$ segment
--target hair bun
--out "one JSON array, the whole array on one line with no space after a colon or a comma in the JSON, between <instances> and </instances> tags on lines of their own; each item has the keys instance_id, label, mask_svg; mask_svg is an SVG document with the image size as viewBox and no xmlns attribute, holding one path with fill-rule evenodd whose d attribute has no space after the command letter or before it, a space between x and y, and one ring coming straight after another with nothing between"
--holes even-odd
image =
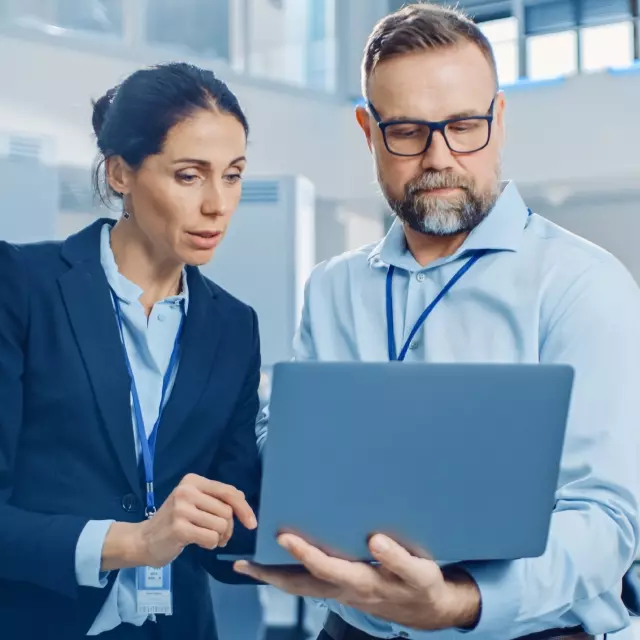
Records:
<instances>
[{"instance_id":1,"label":"hair bun","mask_svg":"<svg viewBox=\"0 0 640 640\"><path fill-rule=\"evenodd\" d=\"M93 107L92 124L94 132L98 139L107 116L108 111L110 107L117 90L117 86L110 89L100 98L96 101L93 101Z\"/></svg>"}]
</instances>

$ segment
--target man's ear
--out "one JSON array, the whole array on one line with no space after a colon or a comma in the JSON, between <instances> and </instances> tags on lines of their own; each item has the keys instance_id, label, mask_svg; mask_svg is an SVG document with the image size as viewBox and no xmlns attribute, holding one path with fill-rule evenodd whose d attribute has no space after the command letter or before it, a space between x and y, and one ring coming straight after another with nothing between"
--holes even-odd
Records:
<instances>
[{"instance_id":1,"label":"man's ear","mask_svg":"<svg viewBox=\"0 0 640 640\"><path fill-rule=\"evenodd\" d=\"M504 142L506 132L505 119L506 103L505 96L503 91L499 91L496 97L494 108L494 116L495 126L497 127L502 143Z\"/></svg>"},{"instance_id":2,"label":"man's ear","mask_svg":"<svg viewBox=\"0 0 640 640\"><path fill-rule=\"evenodd\" d=\"M365 106L359 105L355 111L357 121L360 127L364 133L370 151L372 147L371 138L371 120L370 115Z\"/></svg>"}]
</instances>

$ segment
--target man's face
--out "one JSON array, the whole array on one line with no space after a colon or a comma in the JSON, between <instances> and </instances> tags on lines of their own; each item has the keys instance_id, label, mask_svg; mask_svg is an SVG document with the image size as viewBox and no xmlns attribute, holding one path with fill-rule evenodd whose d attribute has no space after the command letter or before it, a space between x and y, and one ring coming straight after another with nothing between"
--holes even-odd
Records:
<instances>
[{"instance_id":1,"label":"man's face","mask_svg":"<svg viewBox=\"0 0 640 640\"><path fill-rule=\"evenodd\" d=\"M441 132L434 132L427 151L417 156L402 157L389 152L376 119L365 108L359 108L357 115L373 154L379 183L392 209L405 224L416 231L430 235L449 236L470 231L486 217L498 197L501 152L504 138L504 98L501 92L496 96L495 79L490 65L479 48L470 42L458 46L397 56L379 63L369 80L368 97L383 123L392 120L413 120L435 122L468 115L487 116L494 97L490 140L485 147L472 153L459 153L461 149L473 147L466 140L482 138L486 121L478 120L452 124L446 130L449 143L454 149L449 148ZM420 128L407 124L394 129L387 128L387 144L394 150L410 147L411 141L426 140L427 127ZM473 134L466 124L481 128ZM486 137L477 144L484 144Z\"/></svg>"}]
</instances>

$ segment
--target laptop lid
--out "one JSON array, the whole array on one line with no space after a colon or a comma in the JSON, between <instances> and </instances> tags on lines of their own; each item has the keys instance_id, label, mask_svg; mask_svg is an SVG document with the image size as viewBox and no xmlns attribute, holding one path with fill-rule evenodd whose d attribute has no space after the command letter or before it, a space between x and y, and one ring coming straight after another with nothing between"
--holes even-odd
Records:
<instances>
[{"instance_id":1,"label":"laptop lid","mask_svg":"<svg viewBox=\"0 0 640 640\"><path fill-rule=\"evenodd\" d=\"M563 365L519 364L450 364L291 362L274 366L268 441L265 446L264 473L255 562L275 565L296 562L275 542L278 531L292 531L340 558L371 561L366 542L371 534L382 531L418 553L427 552L439 562L505 559L538 556L545 550L557 483L573 376L573 368Z\"/></svg>"}]
</instances>

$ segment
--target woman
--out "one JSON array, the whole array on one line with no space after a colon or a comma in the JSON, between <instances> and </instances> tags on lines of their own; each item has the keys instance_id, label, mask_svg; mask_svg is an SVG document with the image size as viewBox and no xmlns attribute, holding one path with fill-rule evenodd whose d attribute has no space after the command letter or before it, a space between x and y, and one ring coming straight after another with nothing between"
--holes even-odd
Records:
<instances>
[{"instance_id":1,"label":"woman","mask_svg":"<svg viewBox=\"0 0 640 640\"><path fill-rule=\"evenodd\" d=\"M255 312L202 276L197 267L208 262L222 238L240 199L248 125L234 94L213 73L185 64L170 64L136 72L94 104L93 124L102 158L97 175L103 199L119 198L124 213L118 221L100 220L61 243L14 246L0 242L0 625L2 638L80 638L89 635L118 638L216 638L206 571L221 581L239 582L232 568L216 560L216 548L250 553L260 472L255 434L260 366L258 327Z\"/></svg>"}]
</instances>

